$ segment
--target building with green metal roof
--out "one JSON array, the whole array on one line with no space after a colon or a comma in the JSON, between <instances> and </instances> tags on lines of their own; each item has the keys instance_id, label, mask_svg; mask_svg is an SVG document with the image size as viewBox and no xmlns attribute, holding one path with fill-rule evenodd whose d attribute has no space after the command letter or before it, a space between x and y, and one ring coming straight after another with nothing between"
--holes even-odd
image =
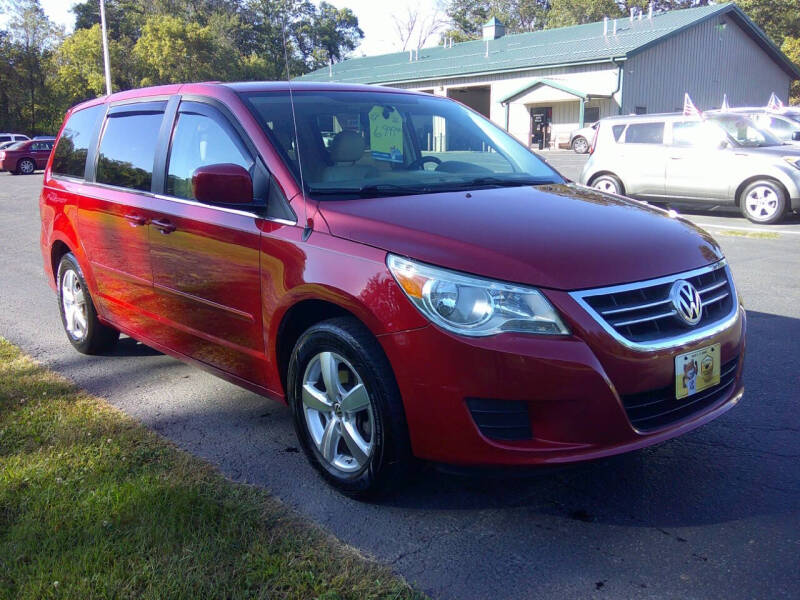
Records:
<instances>
[{"instance_id":1,"label":"building with green metal roof","mask_svg":"<svg viewBox=\"0 0 800 600\"><path fill-rule=\"evenodd\" d=\"M611 114L668 112L680 109L687 91L701 110L719 106L725 93L732 105L764 105L772 92L787 101L790 83L800 77L797 68L733 2L661 13L639 12L627 17L562 28L506 36L503 25L494 18L484 26L484 39L405 52L349 59L298 78L304 81L317 81L376 84L420 90L457 99L494 120L526 143L538 144L543 129L552 145L569 142L571 131Z\"/></svg>"}]
</instances>

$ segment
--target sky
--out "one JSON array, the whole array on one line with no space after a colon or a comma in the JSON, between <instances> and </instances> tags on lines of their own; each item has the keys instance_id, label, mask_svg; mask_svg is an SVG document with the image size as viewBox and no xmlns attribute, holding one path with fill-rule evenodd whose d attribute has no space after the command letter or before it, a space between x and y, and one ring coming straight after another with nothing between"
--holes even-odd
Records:
<instances>
[{"instance_id":1,"label":"sky","mask_svg":"<svg viewBox=\"0 0 800 600\"><path fill-rule=\"evenodd\" d=\"M360 27L366 34L360 46L353 52L353 56L382 54L401 50L401 46L392 19L393 14L404 18L409 9L420 11L420 15L428 18L436 11L437 0L393 0L389 3L385 0L326 0L338 8L349 7L358 18ZM74 28L74 17L70 11L71 6L75 3L74 0L40 0L42 6L51 20L65 27L68 32ZM439 36L435 36L428 45L437 43ZM387 10L387 4L391 6L391 10Z\"/></svg>"}]
</instances>

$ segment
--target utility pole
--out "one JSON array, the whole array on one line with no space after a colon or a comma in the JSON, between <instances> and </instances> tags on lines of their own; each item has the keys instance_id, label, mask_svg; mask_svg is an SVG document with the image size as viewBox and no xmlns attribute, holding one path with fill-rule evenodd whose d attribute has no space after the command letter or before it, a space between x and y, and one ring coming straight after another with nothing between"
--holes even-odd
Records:
<instances>
[{"instance_id":1,"label":"utility pole","mask_svg":"<svg viewBox=\"0 0 800 600\"><path fill-rule=\"evenodd\" d=\"M111 78L109 54L108 46L107 31L105 13L105 4L104 0L99 0L100 4L101 27L102 31L103 52L104 58L104 66L106 86L106 90L108 95L112 94Z\"/></svg>"}]
</instances>

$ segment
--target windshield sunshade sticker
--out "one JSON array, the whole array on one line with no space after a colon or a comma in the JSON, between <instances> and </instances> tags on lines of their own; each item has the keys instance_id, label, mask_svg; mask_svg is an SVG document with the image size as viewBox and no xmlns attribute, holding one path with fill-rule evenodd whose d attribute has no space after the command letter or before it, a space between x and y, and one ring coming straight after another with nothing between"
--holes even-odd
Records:
<instances>
[{"instance_id":1,"label":"windshield sunshade sticker","mask_svg":"<svg viewBox=\"0 0 800 600\"><path fill-rule=\"evenodd\" d=\"M397 110L389 106L376 106L369 111L371 155L374 159L396 163L403 163L403 120Z\"/></svg>"}]
</instances>

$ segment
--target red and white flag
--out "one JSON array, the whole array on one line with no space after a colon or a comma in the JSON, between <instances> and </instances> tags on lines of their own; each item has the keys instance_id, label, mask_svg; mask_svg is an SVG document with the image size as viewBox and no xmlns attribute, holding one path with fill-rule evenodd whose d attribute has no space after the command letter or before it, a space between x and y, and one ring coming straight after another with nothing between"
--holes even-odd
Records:
<instances>
[{"instance_id":1,"label":"red and white flag","mask_svg":"<svg viewBox=\"0 0 800 600\"><path fill-rule=\"evenodd\" d=\"M723 96L723 101L720 110L722 112L728 112L730 109L726 93Z\"/></svg>"},{"instance_id":2,"label":"red and white flag","mask_svg":"<svg viewBox=\"0 0 800 600\"><path fill-rule=\"evenodd\" d=\"M773 92L769 100L767 107L768 110L777 112L784 108L784 104L777 95Z\"/></svg>"},{"instance_id":3,"label":"red and white flag","mask_svg":"<svg viewBox=\"0 0 800 600\"><path fill-rule=\"evenodd\" d=\"M684 116L694 116L700 118L702 117L702 112L695 106L690 97L688 93L685 94L683 113Z\"/></svg>"}]
</instances>

